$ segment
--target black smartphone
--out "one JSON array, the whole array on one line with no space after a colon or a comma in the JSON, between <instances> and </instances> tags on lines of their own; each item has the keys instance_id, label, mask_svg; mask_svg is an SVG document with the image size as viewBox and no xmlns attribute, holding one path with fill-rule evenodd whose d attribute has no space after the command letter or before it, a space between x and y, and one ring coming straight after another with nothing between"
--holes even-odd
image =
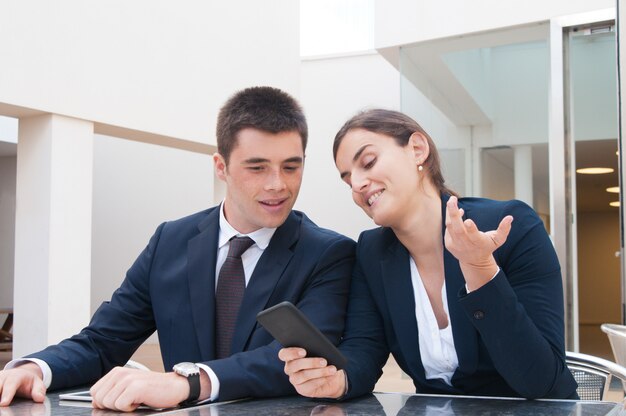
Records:
<instances>
[{"instance_id":1,"label":"black smartphone","mask_svg":"<svg viewBox=\"0 0 626 416\"><path fill-rule=\"evenodd\" d=\"M284 347L297 347L304 348L307 352L307 357L320 357L325 358L330 365L334 365L338 369L344 369L348 361L345 357L318 328L314 326L308 318L290 302L285 301L264 310L257 314L257 321Z\"/></svg>"}]
</instances>

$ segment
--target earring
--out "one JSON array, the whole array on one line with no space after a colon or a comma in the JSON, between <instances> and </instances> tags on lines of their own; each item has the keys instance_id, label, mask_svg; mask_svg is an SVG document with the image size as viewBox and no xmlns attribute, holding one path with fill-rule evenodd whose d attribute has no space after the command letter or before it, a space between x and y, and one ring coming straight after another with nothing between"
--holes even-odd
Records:
<instances>
[{"instance_id":1,"label":"earring","mask_svg":"<svg viewBox=\"0 0 626 416\"><path fill-rule=\"evenodd\" d=\"M421 172L423 171L423 166L420 164L418 167L418 171Z\"/></svg>"}]
</instances>

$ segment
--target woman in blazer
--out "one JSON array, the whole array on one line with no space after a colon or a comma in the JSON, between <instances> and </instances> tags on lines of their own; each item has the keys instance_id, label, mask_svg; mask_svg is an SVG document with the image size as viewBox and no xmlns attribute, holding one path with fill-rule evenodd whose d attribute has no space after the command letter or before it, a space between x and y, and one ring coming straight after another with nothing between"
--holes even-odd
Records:
<instances>
[{"instance_id":1,"label":"woman in blazer","mask_svg":"<svg viewBox=\"0 0 626 416\"><path fill-rule=\"evenodd\" d=\"M480 198L460 198L445 186L437 151L431 138L414 120L399 112L375 109L360 113L348 120L336 135L333 148L336 165L342 179L351 189L354 201L381 227L363 232L359 239L345 331L340 348L350 361L345 369L339 370L319 358L305 356L307 352L298 348L284 348L279 355L292 384L300 394L309 397L350 398L372 391L390 352L403 370L413 379L417 392L536 398L576 398L576 384L565 363L562 283L558 259L541 220L529 206L519 201L497 201Z\"/></svg>"}]
</instances>

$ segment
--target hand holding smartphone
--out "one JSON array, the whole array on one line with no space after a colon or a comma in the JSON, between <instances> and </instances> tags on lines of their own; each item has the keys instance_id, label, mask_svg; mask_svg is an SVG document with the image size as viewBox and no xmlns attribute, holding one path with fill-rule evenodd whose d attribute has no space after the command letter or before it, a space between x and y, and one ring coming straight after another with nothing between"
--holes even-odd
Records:
<instances>
[{"instance_id":1,"label":"hand holding smartphone","mask_svg":"<svg viewBox=\"0 0 626 416\"><path fill-rule=\"evenodd\" d=\"M333 365L338 369L344 369L347 363L347 359L307 317L290 302L285 301L271 307L262 311L257 314L257 321L284 347L297 347L304 348L307 352L307 357L318 357L325 358L329 365Z\"/></svg>"}]
</instances>

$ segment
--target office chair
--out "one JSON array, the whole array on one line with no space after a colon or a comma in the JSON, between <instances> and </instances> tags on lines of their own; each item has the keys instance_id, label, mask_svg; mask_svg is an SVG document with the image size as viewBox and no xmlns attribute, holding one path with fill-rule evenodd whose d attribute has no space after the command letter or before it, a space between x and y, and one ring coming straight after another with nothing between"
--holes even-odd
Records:
<instances>
[{"instance_id":1,"label":"office chair","mask_svg":"<svg viewBox=\"0 0 626 416\"><path fill-rule=\"evenodd\" d=\"M617 324L606 323L601 325L601 330L607 334L613 354L615 362L621 366L626 367L626 326ZM626 381L623 381L623 387L626 392Z\"/></svg>"},{"instance_id":2,"label":"office chair","mask_svg":"<svg viewBox=\"0 0 626 416\"><path fill-rule=\"evenodd\" d=\"M578 384L577 392L581 400L595 400L599 401L603 399L608 391L613 377L617 378L623 382L626 381L626 368L615 363L595 356L567 351L566 354L566 363L568 367Z\"/></svg>"}]
</instances>

